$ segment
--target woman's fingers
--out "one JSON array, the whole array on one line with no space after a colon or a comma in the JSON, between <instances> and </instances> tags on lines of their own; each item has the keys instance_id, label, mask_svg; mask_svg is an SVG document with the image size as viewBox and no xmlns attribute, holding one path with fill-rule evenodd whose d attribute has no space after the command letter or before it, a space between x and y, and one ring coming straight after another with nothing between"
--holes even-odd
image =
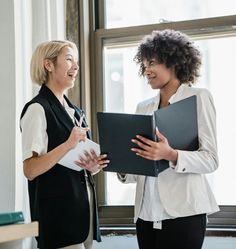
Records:
<instances>
[{"instance_id":1,"label":"woman's fingers","mask_svg":"<svg viewBox=\"0 0 236 249\"><path fill-rule=\"evenodd\" d=\"M163 141L167 138L157 129L156 130L156 134L158 138L159 141Z\"/></svg>"},{"instance_id":2,"label":"woman's fingers","mask_svg":"<svg viewBox=\"0 0 236 249\"><path fill-rule=\"evenodd\" d=\"M147 149L151 147L150 146L136 139L132 139L131 141L137 145L139 145L137 146L145 150L149 150Z\"/></svg>"},{"instance_id":3,"label":"woman's fingers","mask_svg":"<svg viewBox=\"0 0 236 249\"><path fill-rule=\"evenodd\" d=\"M153 153L150 151L145 150L137 148L132 148L130 149L138 155L143 157L151 159L149 158L151 158Z\"/></svg>"},{"instance_id":4,"label":"woman's fingers","mask_svg":"<svg viewBox=\"0 0 236 249\"><path fill-rule=\"evenodd\" d=\"M75 162L75 164L84 168L94 173L100 172L99 171L107 166L110 161L107 158L106 160L107 156L108 155L104 154L99 156L97 156L94 150L91 150L90 153L88 151L84 151L84 152L83 156L80 156L79 160Z\"/></svg>"},{"instance_id":5,"label":"woman's fingers","mask_svg":"<svg viewBox=\"0 0 236 249\"><path fill-rule=\"evenodd\" d=\"M137 139L130 140L138 146L138 148L131 148L132 151L136 153L136 155L137 155L149 160L159 160L160 158L159 152L158 152L160 148L160 143L158 142L156 142L146 138L139 135L136 135ZM166 139L165 138L162 134L157 131L156 130L156 134L162 139Z\"/></svg>"},{"instance_id":6,"label":"woman's fingers","mask_svg":"<svg viewBox=\"0 0 236 249\"><path fill-rule=\"evenodd\" d=\"M107 155L105 154L101 155L98 157L98 163L101 168L101 169L107 166L110 161L110 160L107 159Z\"/></svg>"},{"instance_id":7,"label":"woman's fingers","mask_svg":"<svg viewBox=\"0 0 236 249\"><path fill-rule=\"evenodd\" d=\"M140 135L136 135L136 139L137 137L136 141L140 140L141 141L147 145L152 146L155 142Z\"/></svg>"}]
</instances>

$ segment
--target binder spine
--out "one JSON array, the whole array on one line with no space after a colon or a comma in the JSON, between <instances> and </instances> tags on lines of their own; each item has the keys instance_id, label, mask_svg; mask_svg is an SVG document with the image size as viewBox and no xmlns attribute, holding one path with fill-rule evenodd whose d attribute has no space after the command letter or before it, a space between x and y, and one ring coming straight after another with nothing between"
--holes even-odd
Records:
<instances>
[{"instance_id":1,"label":"binder spine","mask_svg":"<svg viewBox=\"0 0 236 249\"><path fill-rule=\"evenodd\" d=\"M153 136L152 140L156 142L158 142L158 138L156 134L156 128L155 117L153 113L152 118L152 124Z\"/></svg>"}]
</instances>

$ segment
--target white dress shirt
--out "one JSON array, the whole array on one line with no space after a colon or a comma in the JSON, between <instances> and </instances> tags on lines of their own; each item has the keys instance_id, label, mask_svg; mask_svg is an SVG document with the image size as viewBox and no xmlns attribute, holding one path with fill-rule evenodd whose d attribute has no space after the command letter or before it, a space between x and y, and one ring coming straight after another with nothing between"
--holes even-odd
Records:
<instances>
[{"instance_id":1,"label":"white dress shirt","mask_svg":"<svg viewBox=\"0 0 236 249\"><path fill-rule=\"evenodd\" d=\"M23 161L33 156L33 152L36 152L39 156L47 153L48 141L48 136L46 131L47 127L47 124L44 110L42 106L38 103L32 103L27 109L27 110L22 118L20 123L22 130L22 157Z\"/></svg>"},{"instance_id":2,"label":"white dress shirt","mask_svg":"<svg viewBox=\"0 0 236 249\"><path fill-rule=\"evenodd\" d=\"M140 218L146 221L160 221L171 218L171 216L167 214L161 202L158 187L158 182L156 178L157 177L146 177L145 182L143 198L142 204L140 212L139 217ZM149 107L148 108L145 113L140 111L138 107L137 108L136 113L138 114L142 114L153 115L154 111L158 109L160 99L157 97L153 98L152 104L147 106Z\"/></svg>"},{"instance_id":3,"label":"white dress shirt","mask_svg":"<svg viewBox=\"0 0 236 249\"><path fill-rule=\"evenodd\" d=\"M22 129L22 148L23 154L22 152L23 161L33 156L33 152L35 152L39 155L43 155L47 153L48 141L48 136L46 131L47 129L47 123L44 110L42 106L38 103L32 103L28 108L22 119L20 124ZM74 123L76 120L74 116L75 112L75 110L68 105L66 101L65 100L63 104L65 108L65 109L71 118Z\"/></svg>"}]
</instances>

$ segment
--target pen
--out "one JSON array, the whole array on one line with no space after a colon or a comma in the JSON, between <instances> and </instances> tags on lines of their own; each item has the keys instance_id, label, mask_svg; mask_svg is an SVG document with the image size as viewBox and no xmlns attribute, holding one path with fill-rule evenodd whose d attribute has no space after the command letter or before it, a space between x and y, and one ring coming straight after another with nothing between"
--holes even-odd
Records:
<instances>
[{"instance_id":1,"label":"pen","mask_svg":"<svg viewBox=\"0 0 236 249\"><path fill-rule=\"evenodd\" d=\"M83 120L85 115L84 114L83 112L81 116L80 115L79 125L77 126L82 127Z\"/></svg>"}]
</instances>

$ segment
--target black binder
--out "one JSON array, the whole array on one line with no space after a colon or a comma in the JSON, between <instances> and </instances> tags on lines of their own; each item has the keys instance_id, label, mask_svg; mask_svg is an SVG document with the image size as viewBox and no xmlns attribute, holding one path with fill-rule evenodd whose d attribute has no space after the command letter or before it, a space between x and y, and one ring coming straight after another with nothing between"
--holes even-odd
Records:
<instances>
[{"instance_id":1,"label":"black binder","mask_svg":"<svg viewBox=\"0 0 236 249\"><path fill-rule=\"evenodd\" d=\"M97 116L99 136L99 141L101 149L101 154L106 153L110 162L104 170L114 172L153 176L157 176L162 171L169 167L169 162L165 160L156 161L148 160L138 156L130 149L136 146L130 141L138 134L155 141L159 139L155 135L155 126L168 140L170 146L176 149L193 151L198 149L198 136L197 113L197 100L195 95L169 105L154 112L154 115L124 114L118 113L98 112Z\"/></svg>"}]
</instances>

